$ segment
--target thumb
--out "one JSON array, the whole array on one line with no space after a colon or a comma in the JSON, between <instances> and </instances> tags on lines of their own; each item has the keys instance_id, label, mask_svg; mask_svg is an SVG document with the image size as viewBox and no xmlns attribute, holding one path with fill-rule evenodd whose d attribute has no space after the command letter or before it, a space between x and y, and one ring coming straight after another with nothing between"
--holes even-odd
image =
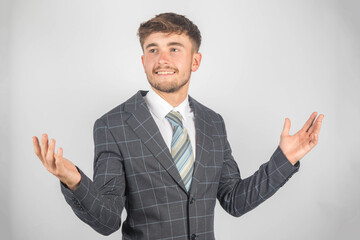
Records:
<instances>
[{"instance_id":1,"label":"thumb","mask_svg":"<svg viewBox=\"0 0 360 240\"><path fill-rule=\"evenodd\" d=\"M291 123L289 118L285 118L285 120L282 133L281 134L282 136L286 136L289 135L290 127L291 127Z\"/></svg>"}]
</instances>

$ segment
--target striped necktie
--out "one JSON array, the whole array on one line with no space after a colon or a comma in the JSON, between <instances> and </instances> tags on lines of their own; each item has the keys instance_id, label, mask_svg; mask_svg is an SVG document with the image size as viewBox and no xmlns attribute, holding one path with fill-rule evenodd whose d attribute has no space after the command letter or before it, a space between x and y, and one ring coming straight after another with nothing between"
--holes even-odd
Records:
<instances>
[{"instance_id":1,"label":"striped necktie","mask_svg":"<svg viewBox=\"0 0 360 240\"><path fill-rule=\"evenodd\" d=\"M191 143L187 132L182 123L182 115L178 112L170 111L166 116L173 128L173 135L171 145L171 154L178 170L186 188L189 191L191 183L194 166L194 158Z\"/></svg>"}]
</instances>

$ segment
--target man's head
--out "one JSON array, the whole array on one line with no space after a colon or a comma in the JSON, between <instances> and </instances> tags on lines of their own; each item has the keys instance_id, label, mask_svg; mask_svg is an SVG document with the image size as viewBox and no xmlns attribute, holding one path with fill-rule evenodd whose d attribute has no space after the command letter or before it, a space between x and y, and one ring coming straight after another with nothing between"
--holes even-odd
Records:
<instances>
[{"instance_id":1,"label":"man's head","mask_svg":"<svg viewBox=\"0 0 360 240\"><path fill-rule=\"evenodd\" d=\"M157 15L153 18L141 24L138 30L138 34L141 46L144 51L144 43L147 37L153 33L159 32L164 33L172 34L173 33L179 34L184 34L188 36L191 40L193 44L193 50L198 53L201 43L201 35L199 30L197 26L184 16L173 13L164 13Z\"/></svg>"},{"instance_id":2,"label":"man's head","mask_svg":"<svg viewBox=\"0 0 360 240\"><path fill-rule=\"evenodd\" d=\"M198 52L201 40L200 32L196 26L189 20L183 16L172 13L166 13L155 16L156 17L146 22L141 24L138 33L143 50L142 63L149 82L152 87L158 94L169 93L178 93L181 95L187 94L191 72L195 72L199 67L201 60L201 54Z\"/></svg>"}]
</instances>

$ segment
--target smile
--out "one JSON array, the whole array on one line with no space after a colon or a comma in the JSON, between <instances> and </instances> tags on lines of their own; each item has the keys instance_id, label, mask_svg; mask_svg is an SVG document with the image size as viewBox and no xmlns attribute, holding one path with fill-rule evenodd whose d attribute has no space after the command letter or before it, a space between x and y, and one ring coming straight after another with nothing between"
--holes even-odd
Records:
<instances>
[{"instance_id":1,"label":"smile","mask_svg":"<svg viewBox=\"0 0 360 240\"><path fill-rule=\"evenodd\" d=\"M161 75L168 75L176 73L174 72L160 71L158 72L156 72L156 74Z\"/></svg>"}]
</instances>

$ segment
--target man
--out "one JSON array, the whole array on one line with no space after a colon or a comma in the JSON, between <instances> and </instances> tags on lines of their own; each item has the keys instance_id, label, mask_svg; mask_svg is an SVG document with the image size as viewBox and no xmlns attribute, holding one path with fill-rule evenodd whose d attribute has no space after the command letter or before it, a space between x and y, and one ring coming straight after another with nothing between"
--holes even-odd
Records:
<instances>
[{"instance_id":1,"label":"man","mask_svg":"<svg viewBox=\"0 0 360 240\"><path fill-rule=\"evenodd\" d=\"M268 162L262 165L258 171L247 179L241 179L237 165L232 156L223 121L220 115L202 105L188 95L191 72L195 72L200 66L201 58L199 51L201 36L197 26L183 16L172 13L163 13L140 25L138 33L143 51L142 63L151 88L149 92L140 91L128 100L104 115L96 121L94 128L95 156L94 161L94 177L92 181L70 161L63 157L63 151L60 147L55 154L55 139L48 140L47 134L43 134L40 147L37 137L33 138L35 152L48 171L60 179L62 191L66 200L79 218L100 233L107 235L119 229L121 224L121 214L124 207L127 212L127 218L123 224L122 231L124 239L214 239L214 209L217 198L224 210L234 216L240 216L255 207L275 193L299 168L299 160L314 147L317 143L323 115L312 114L301 130L294 135L289 136L290 120L286 118L279 146Z\"/></svg>"}]
</instances>

